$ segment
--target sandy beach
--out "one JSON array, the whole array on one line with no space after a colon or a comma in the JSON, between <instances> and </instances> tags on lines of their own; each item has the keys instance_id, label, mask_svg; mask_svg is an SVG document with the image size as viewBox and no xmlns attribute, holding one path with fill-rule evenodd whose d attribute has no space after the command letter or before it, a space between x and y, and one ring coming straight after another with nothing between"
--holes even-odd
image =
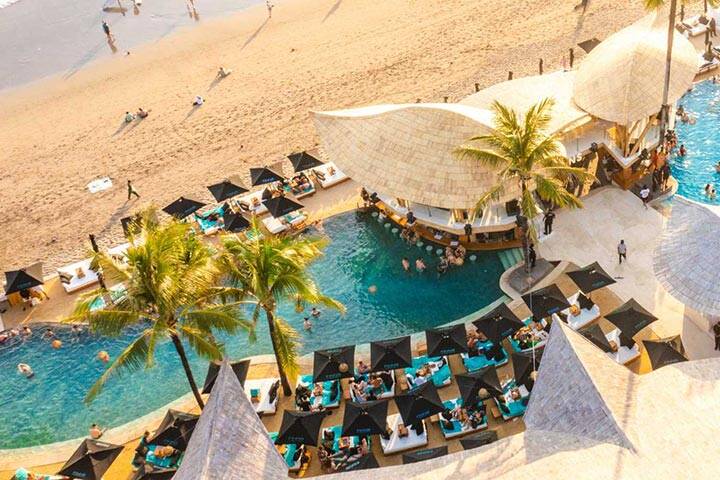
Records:
<instances>
[{"instance_id":1,"label":"sandy beach","mask_svg":"<svg viewBox=\"0 0 720 480\"><path fill-rule=\"evenodd\" d=\"M7 270L41 260L50 268L86 256L88 233L96 234L102 247L121 243L120 218L148 203L163 206L181 195L209 202L211 198L205 186L235 173L248 178L248 167L281 161L287 153L316 146L316 136L308 112L374 103L457 100L472 92L476 81L482 87L506 78L510 69L517 76L537 73L538 59L543 58L546 72L560 68L563 55L575 44L592 37L602 38L642 16L642 1L591 0L584 14L571 0L487 1L480 4L475 0L291 0L278 2L270 20L263 4L223 19L209 20L132 51L131 55L96 61L68 78L58 76L4 93L0 101L3 117L0 133L0 197L4 212L0 234L0 266ZM113 189L90 195L85 184L103 175L113 178ZM150 108L152 114L142 122L123 123L124 112ZM132 179L142 198L126 203L126 179ZM234 72L222 81L213 80L220 64ZM207 101L201 108L192 109L193 96L202 95ZM581 50L575 47L576 59L582 60Z\"/></svg>"}]
</instances>

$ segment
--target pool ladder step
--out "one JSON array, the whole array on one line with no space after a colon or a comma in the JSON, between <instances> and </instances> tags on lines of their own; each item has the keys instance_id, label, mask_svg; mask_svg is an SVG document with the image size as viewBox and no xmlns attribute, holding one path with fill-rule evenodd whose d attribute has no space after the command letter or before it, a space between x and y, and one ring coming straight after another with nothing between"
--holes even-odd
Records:
<instances>
[{"instance_id":1,"label":"pool ladder step","mask_svg":"<svg viewBox=\"0 0 720 480\"><path fill-rule=\"evenodd\" d=\"M518 248L513 248L499 251L498 254L499 257L504 269L506 270L514 266L523 260L522 249Z\"/></svg>"}]
</instances>

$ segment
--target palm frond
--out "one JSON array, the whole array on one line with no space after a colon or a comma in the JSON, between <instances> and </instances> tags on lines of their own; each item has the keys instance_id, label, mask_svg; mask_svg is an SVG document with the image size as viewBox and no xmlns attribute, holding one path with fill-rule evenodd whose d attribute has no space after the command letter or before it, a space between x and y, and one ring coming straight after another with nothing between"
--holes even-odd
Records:
<instances>
[{"instance_id":1,"label":"palm frond","mask_svg":"<svg viewBox=\"0 0 720 480\"><path fill-rule=\"evenodd\" d=\"M229 304L220 304L206 307L202 309L192 309L181 313L182 322L197 329L208 332L217 331L233 334L242 329L249 331L254 328L252 323L244 319L241 307L246 304L240 302Z\"/></svg>"},{"instance_id":2,"label":"palm frond","mask_svg":"<svg viewBox=\"0 0 720 480\"><path fill-rule=\"evenodd\" d=\"M498 201L505 192L505 186L502 182L497 184L492 187L487 191L483 193L476 203L475 210L476 214L480 214L489 203Z\"/></svg>"},{"instance_id":3,"label":"palm frond","mask_svg":"<svg viewBox=\"0 0 720 480\"><path fill-rule=\"evenodd\" d=\"M176 327L179 336L187 340L193 350L207 360L218 360L222 359L223 349L212 337L208 337L207 332L187 325L179 324Z\"/></svg>"},{"instance_id":4,"label":"palm frond","mask_svg":"<svg viewBox=\"0 0 720 480\"><path fill-rule=\"evenodd\" d=\"M566 190L562 181L556 178L549 178L542 175L535 175L533 178L535 182L538 195L544 200L552 203L558 207L563 207L578 208L582 207L582 202L574 195Z\"/></svg>"},{"instance_id":5,"label":"palm frond","mask_svg":"<svg viewBox=\"0 0 720 480\"><path fill-rule=\"evenodd\" d=\"M275 317L274 320L275 329L274 327L275 337L273 342L276 347L276 355L286 374L291 385L295 383L299 372L298 355L299 343L299 335L294 329L281 318Z\"/></svg>"},{"instance_id":6,"label":"palm frond","mask_svg":"<svg viewBox=\"0 0 720 480\"><path fill-rule=\"evenodd\" d=\"M77 319L87 322L90 330L94 333L105 336L116 337L120 335L124 329L141 321L141 313L136 311L125 311L110 309L99 309L97 310L85 313L82 317L77 317Z\"/></svg>"}]
</instances>

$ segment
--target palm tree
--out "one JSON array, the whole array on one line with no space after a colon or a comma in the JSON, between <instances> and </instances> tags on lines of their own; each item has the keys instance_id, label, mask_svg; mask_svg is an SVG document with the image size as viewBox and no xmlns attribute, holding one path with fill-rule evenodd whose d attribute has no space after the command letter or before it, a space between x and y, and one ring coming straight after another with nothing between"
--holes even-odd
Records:
<instances>
[{"instance_id":1,"label":"palm tree","mask_svg":"<svg viewBox=\"0 0 720 480\"><path fill-rule=\"evenodd\" d=\"M522 118L514 111L496 101L492 105L494 116L494 129L492 133L470 138L468 144L458 147L455 152L460 158L477 161L489 168L497 171L497 183L482 195L476 205L476 212L480 212L490 203L515 192L519 192L518 202L523 219L518 219L521 227L526 272L529 272L529 243L537 238L534 220L542 210L533 191L543 200L557 207L579 208L583 205L578 198L566 189L565 184L572 177L583 183L595 178L582 169L569 166L568 159L561 155L561 146L556 136L545 133L551 119L550 111L554 103L551 99L545 99L531 106Z\"/></svg>"},{"instance_id":2,"label":"palm tree","mask_svg":"<svg viewBox=\"0 0 720 480\"><path fill-rule=\"evenodd\" d=\"M140 325L144 328L133 341L113 361L87 393L85 401L90 403L99 393L109 379L121 373L154 366L155 349L160 341L169 339L175 347L191 389L200 408L205 407L192 373L183 341L201 356L210 360L219 360L224 350L214 337L215 332L235 333L241 329L250 330L253 326L241 316L241 302L226 302L226 298L235 298L238 293L237 289L221 286L222 274L212 250L191 232L188 224L175 221L161 225L155 219L154 211L146 211L137 221L130 236L130 245L120 261L102 252L96 253L93 260L93 268L100 268L107 282L125 285L125 294L103 309L92 310L91 305L99 299L109 299L108 291L101 288L83 295L78 301L68 322L87 321L90 330L101 335L118 336L127 326Z\"/></svg>"},{"instance_id":3,"label":"palm tree","mask_svg":"<svg viewBox=\"0 0 720 480\"><path fill-rule=\"evenodd\" d=\"M223 240L224 252L222 256L225 271L233 283L247 295L247 299L255 304L252 316L253 326L263 311L265 315L284 394L288 397L292 392L290 381L295 381L299 370L298 363L298 334L288 323L276 314L277 304L284 301L300 304L320 304L344 312L345 308L341 303L321 293L318 287L307 272L308 265L320 256L326 240L295 237L282 237L262 235L258 229L258 225L254 222L249 240L241 239L236 236L228 236Z\"/></svg>"}]
</instances>

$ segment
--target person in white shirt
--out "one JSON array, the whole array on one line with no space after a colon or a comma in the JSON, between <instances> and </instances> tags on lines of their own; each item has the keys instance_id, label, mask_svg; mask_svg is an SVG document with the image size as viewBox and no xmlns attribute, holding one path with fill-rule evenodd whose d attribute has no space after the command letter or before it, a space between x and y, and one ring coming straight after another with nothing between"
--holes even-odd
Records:
<instances>
[{"instance_id":1,"label":"person in white shirt","mask_svg":"<svg viewBox=\"0 0 720 480\"><path fill-rule=\"evenodd\" d=\"M648 208L648 204L650 197L650 189L646 186L648 185L643 185L639 193L641 199L646 210Z\"/></svg>"}]
</instances>

